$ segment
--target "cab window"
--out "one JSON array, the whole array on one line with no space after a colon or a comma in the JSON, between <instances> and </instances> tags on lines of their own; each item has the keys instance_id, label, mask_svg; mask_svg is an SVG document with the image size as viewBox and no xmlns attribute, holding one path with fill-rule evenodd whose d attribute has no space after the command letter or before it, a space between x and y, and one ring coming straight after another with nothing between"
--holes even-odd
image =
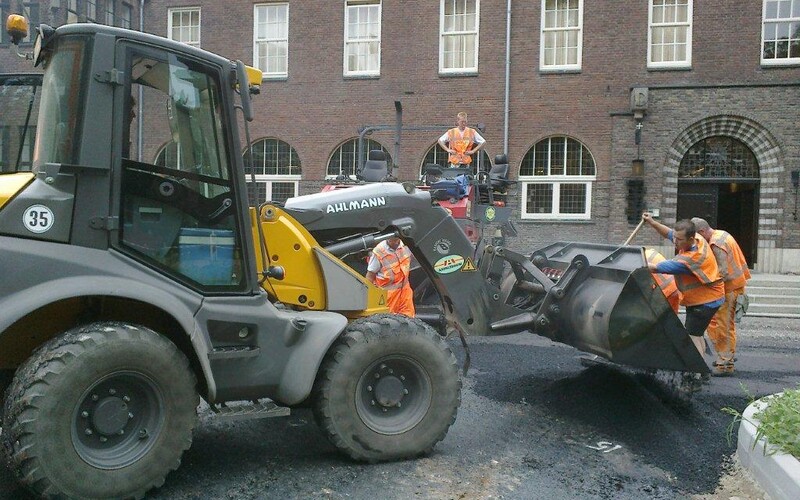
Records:
<instances>
[{"instance_id":1,"label":"cab window","mask_svg":"<svg viewBox=\"0 0 800 500\"><path fill-rule=\"evenodd\" d=\"M241 239L237 221L231 171L222 118L219 70L174 54L139 54L132 52L127 59L131 84L123 109L126 131L122 146L121 229L121 246L162 270L200 288L220 289L237 288L243 283ZM174 143L181 154L172 156L169 161L156 161L156 151L169 143ZM145 157L152 151L150 158L136 158L139 130Z\"/></svg>"}]
</instances>

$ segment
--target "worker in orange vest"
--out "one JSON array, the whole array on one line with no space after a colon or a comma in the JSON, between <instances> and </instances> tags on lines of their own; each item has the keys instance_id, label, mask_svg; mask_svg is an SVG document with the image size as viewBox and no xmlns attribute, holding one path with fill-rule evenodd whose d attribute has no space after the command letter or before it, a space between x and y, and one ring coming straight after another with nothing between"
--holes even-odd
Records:
<instances>
[{"instance_id":1,"label":"worker in orange vest","mask_svg":"<svg viewBox=\"0 0 800 500\"><path fill-rule=\"evenodd\" d=\"M714 256L703 236L696 235L695 225L689 220L679 220L673 229L655 220L650 213L646 212L641 217L662 236L672 241L675 246L676 256L670 260L665 260L657 264L647 264L651 272L674 275L677 286L683 295L681 302L686 308L685 327L701 356L705 351L704 333L714 315L725 300L724 285Z\"/></svg>"},{"instance_id":2,"label":"worker in orange vest","mask_svg":"<svg viewBox=\"0 0 800 500\"><path fill-rule=\"evenodd\" d=\"M740 296L744 294L746 282L751 277L746 260L738 244L732 236L724 230L713 230L705 219L693 217L692 221L695 225L698 233L710 244L715 257L724 283L725 293L725 301L710 322L708 329L708 334L717 352L717 358L713 364L712 375L723 376L734 374L734 360L736 349L736 329L735 324L736 306Z\"/></svg>"},{"instance_id":3,"label":"worker in orange vest","mask_svg":"<svg viewBox=\"0 0 800 500\"><path fill-rule=\"evenodd\" d=\"M661 289L669 304L677 315L678 314L680 302L682 295L677 286L674 276L666 274L656 273L652 273L654 279ZM646 248L645 253L648 264L658 264L667 259L659 252L652 248Z\"/></svg>"},{"instance_id":4,"label":"worker in orange vest","mask_svg":"<svg viewBox=\"0 0 800 500\"><path fill-rule=\"evenodd\" d=\"M411 258L411 252L398 237L391 237L375 246L371 254L367 269L366 278L373 283L387 291L387 305L392 313L402 314L411 317L415 317L415 310L413 300L413 292L409 283L409 278Z\"/></svg>"},{"instance_id":5,"label":"worker in orange vest","mask_svg":"<svg viewBox=\"0 0 800 500\"><path fill-rule=\"evenodd\" d=\"M467 126L467 114L464 112L458 112L456 121L457 127L450 129L440 137L438 142L441 147L450 154L448 160L452 166L469 165L472 161L472 155L481 150L485 145L485 139L474 129Z\"/></svg>"}]
</instances>

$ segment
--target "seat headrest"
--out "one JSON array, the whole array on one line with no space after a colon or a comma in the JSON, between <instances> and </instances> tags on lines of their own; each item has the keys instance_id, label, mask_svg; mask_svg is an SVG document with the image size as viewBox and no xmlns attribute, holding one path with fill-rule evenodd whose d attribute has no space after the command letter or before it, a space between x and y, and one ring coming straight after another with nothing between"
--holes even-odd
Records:
<instances>
[{"instance_id":1,"label":"seat headrest","mask_svg":"<svg viewBox=\"0 0 800 500\"><path fill-rule=\"evenodd\" d=\"M368 154L368 160L381 161L385 161L386 157L385 153L381 150L370 150Z\"/></svg>"},{"instance_id":2,"label":"seat headrest","mask_svg":"<svg viewBox=\"0 0 800 500\"><path fill-rule=\"evenodd\" d=\"M494 157L494 164L508 164L508 162L507 155L503 154L499 154Z\"/></svg>"}]
</instances>

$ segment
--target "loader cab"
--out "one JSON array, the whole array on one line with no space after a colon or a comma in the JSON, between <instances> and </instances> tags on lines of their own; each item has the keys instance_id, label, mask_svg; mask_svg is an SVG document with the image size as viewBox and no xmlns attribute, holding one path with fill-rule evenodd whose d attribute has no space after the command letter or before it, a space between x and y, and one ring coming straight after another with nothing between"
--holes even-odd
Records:
<instances>
[{"instance_id":1,"label":"loader cab","mask_svg":"<svg viewBox=\"0 0 800 500\"><path fill-rule=\"evenodd\" d=\"M83 217L106 231L106 244L166 275L204 293L239 293L256 291L255 268L235 107L240 101L249 110L249 92L242 65L187 46L142 33L95 25L84 24L61 27L44 44L44 54L39 56L45 69L33 170L46 168L49 163L78 166L70 169L78 179L78 188L91 191L75 197L75 225ZM93 240L82 242L93 247L100 244L96 233Z\"/></svg>"}]
</instances>

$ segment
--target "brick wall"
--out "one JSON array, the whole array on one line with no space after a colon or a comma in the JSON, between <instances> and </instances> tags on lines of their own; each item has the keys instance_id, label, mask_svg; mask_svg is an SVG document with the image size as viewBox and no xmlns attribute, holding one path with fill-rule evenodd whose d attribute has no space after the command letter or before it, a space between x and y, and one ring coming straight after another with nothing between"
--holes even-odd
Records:
<instances>
[{"instance_id":1,"label":"brick wall","mask_svg":"<svg viewBox=\"0 0 800 500\"><path fill-rule=\"evenodd\" d=\"M514 176L521 159L536 142L551 135L567 135L587 145L597 164L597 180L593 188L591 221L538 223L519 220L519 190L512 202L520 236L513 246L525 249L557 238L623 242L632 229L625 218L625 185L636 150L633 143L634 119L628 113L631 86L649 87L651 97L641 146L647 167L647 202L667 206L678 179L667 179L671 143L691 124L716 115L745 115L778 139L783 172L770 174L770 182L786 188L791 170L798 168L800 134L788 111L800 97L800 67L760 67L761 1L751 0L694 1L692 67L687 70L647 70L647 2L584 2L582 66L580 72L547 72L539 70L541 1L513 2L511 54L509 158ZM252 138L276 137L291 144L300 156L303 171L302 194L323 177L330 154L364 125L395 124L394 100L402 101L404 125L452 124L456 111L468 111L472 123L484 122L489 157L502 152L506 0L481 0L479 69L476 76L443 76L438 73L439 1L384 0L382 4L381 75L376 78L347 78L342 76L344 1L290 0L288 79L265 82L255 104L258 116L251 129ZM223 1L153 0L146 3L146 31L166 35L167 7L202 6L202 48L253 64L253 1ZM400 157L400 178L415 179L425 153L436 141L436 132L404 132ZM781 233L773 244L800 249L797 222L786 216L777 217ZM371 136L393 152L394 132L381 132ZM778 207L791 214L794 199L786 192L777 195Z\"/></svg>"}]
</instances>

